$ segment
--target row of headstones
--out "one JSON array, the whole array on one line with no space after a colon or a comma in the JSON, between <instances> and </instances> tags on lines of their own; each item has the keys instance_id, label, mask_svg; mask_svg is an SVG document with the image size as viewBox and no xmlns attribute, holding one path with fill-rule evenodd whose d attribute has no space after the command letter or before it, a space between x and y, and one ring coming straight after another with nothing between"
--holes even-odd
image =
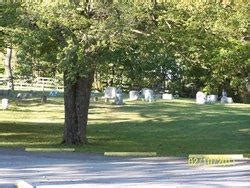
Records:
<instances>
[{"instance_id":1,"label":"row of headstones","mask_svg":"<svg viewBox=\"0 0 250 188\"><path fill-rule=\"evenodd\" d=\"M28 91L30 92L23 93L19 93L16 95L16 99L21 100L27 99L33 97L33 91ZM7 98L3 98L2 101L2 109L4 110L8 109L9 105L9 99ZM50 97L54 97L58 96L59 92L56 90L52 90L49 94ZM48 102L47 101L47 96L45 95L44 94L41 98L41 102L44 103Z\"/></svg>"},{"instance_id":2,"label":"row of headstones","mask_svg":"<svg viewBox=\"0 0 250 188\"><path fill-rule=\"evenodd\" d=\"M151 102L153 102L155 99L153 90L144 88L140 91L130 91L129 94L129 99L132 100L139 100L141 98L146 101ZM122 105L123 103L123 97L122 90L119 88L111 87L107 87L104 91L104 97L102 98L109 99L114 99L116 105Z\"/></svg>"},{"instance_id":3,"label":"row of headstones","mask_svg":"<svg viewBox=\"0 0 250 188\"><path fill-rule=\"evenodd\" d=\"M27 99L33 96L32 92L33 93L34 92L29 91L31 92L23 93L19 93L16 95L16 99L20 100ZM7 98L3 98L2 101L2 109L4 110L8 109L9 105L9 99Z\"/></svg>"},{"instance_id":4,"label":"row of headstones","mask_svg":"<svg viewBox=\"0 0 250 188\"><path fill-rule=\"evenodd\" d=\"M153 102L155 99L155 95L152 89L145 88L140 91L133 90L129 92L129 99L132 100L139 100L140 98L148 102ZM120 105L124 104L123 103L123 97L122 90L119 88L111 87L107 87L104 92L104 98L107 99L113 99L115 100L115 104ZM218 100L218 96L216 95L207 95L207 94L200 91L196 93L196 103L200 104L213 103L217 102ZM227 97L227 93L223 90L222 95L220 99L221 103L233 103L233 99L231 97ZM172 100L175 98L172 94L168 93L164 93L163 95L162 93L162 99L168 100Z\"/></svg>"},{"instance_id":5,"label":"row of headstones","mask_svg":"<svg viewBox=\"0 0 250 188\"><path fill-rule=\"evenodd\" d=\"M196 103L199 104L216 103L218 100L218 96L216 95L207 95L207 94L200 91L199 90L196 94ZM223 91L220 100L221 103L233 103L233 99L231 97L227 97L227 95L225 91Z\"/></svg>"},{"instance_id":6,"label":"row of headstones","mask_svg":"<svg viewBox=\"0 0 250 188\"><path fill-rule=\"evenodd\" d=\"M140 92L141 94L141 95L145 101L151 102L155 100L157 98L155 97L160 98L161 98L165 100L173 100L174 98L178 98L178 95L173 96L173 95L169 93L165 93L161 95L161 94L156 95L153 91L153 90L145 88L140 91L130 91L129 94L129 99L132 100L138 100L140 97Z\"/></svg>"},{"instance_id":7,"label":"row of headstones","mask_svg":"<svg viewBox=\"0 0 250 188\"><path fill-rule=\"evenodd\" d=\"M156 96L153 90L146 88L145 88L140 91L133 90L129 92L129 98L131 101L140 100L138 99L143 99L144 101L151 102L155 101L156 97ZM123 97L122 90L119 88L111 87L107 87L104 91L104 96L103 98L107 101L110 99L114 99L115 103L115 104L120 105L124 104L123 103ZM174 96L172 94L166 93L162 95L162 99L170 100L174 99Z\"/></svg>"},{"instance_id":8,"label":"row of headstones","mask_svg":"<svg viewBox=\"0 0 250 188\"><path fill-rule=\"evenodd\" d=\"M18 93L16 97L18 99L27 99L33 97L33 92L31 89L31 91L24 93ZM54 90L51 90L49 94L50 97L55 97L59 95L59 90L58 92L55 88Z\"/></svg>"},{"instance_id":9,"label":"row of headstones","mask_svg":"<svg viewBox=\"0 0 250 188\"><path fill-rule=\"evenodd\" d=\"M34 92L31 90L27 92L21 93L19 93L15 95L11 90L1 89L0 90L0 96L6 96L19 99L25 99L29 98L33 96ZM54 89L50 91L49 96L54 97L58 96L59 95L59 91L56 89Z\"/></svg>"}]
</instances>

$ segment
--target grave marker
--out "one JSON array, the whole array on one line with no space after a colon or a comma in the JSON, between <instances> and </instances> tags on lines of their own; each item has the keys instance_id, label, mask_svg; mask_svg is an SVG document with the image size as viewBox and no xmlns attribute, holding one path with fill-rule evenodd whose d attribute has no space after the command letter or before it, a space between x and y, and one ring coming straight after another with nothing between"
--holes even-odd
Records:
<instances>
[{"instance_id":1,"label":"grave marker","mask_svg":"<svg viewBox=\"0 0 250 188\"><path fill-rule=\"evenodd\" d=\"M8 99L7 98L3 98L2 101L2 109L5 110L8 108L9 104Z\"/></svg>"},{"instance_id":2,"label":"grave marker","mask_svg":"<svg viewBox=\"0 0 250 188\"><path fill-rule=\"evenodd\" d=\"M218 96L216 95L208 95L206 101L209 103L213 103L217 102L217 100Z\"/></svg>"},{"instance_id":3,"label":"grave marker","mask_svg":"<svg viewBox=\"0 0 250 188\"><path fill-rule=\"evenodd\" d=\"M172 94L166 93L165 92L162 96L162 99L167 100L173 100L174 99Z\"/></svg>"},{"instance_id":4,"label":"grave marker","mask_svg":"<svg viewBox=\"0 0 250 188\"><path fill-rule=\"evenodd\" d=\"M139 92L134 90L133 90L129 92L129 99L132 100L138 100L139 96Z\"/></svg>"},{"instance_id":5,"label":"grave marker","mask_svg":"<svg viewBox=\"0 0 250 188\"><path fill-rule=\"evenodd\" d=\"M205 104L206 102L206 94L200 91L199 90L196 94L196 103L199 104Z\"/></svg>"},{"instance_id":6,"label":"grave marker","mask_svg":"<svg viewBox=\"0 0 250 188\"><path fill-rule=\"evenodd\" d=\"M153 90L145 88L145 89L142 90L142 93L144 97L144 100L149 102L153 102L154 98L154 94Z\"/></svg>"},{"instance_id":7,"label":"grave marker","mask_svg":"<svg viewBox=\"0 0 250 188\"><path fill-rule=\"evenodd\" d=\"M121 93L117 93L116 96L115 101L116 105L123 105L123 94Z\"/></svg>"},{"instance_id":8,"label":"grave marker","mask_svg":"<svg viewBox=\"0 0 250 188\"><path fill-rule=\"evenodd\" d=\"M117 96L116 95L117 92L115 87L107 87L104 91L104 98L109 99L113 99Z\"/></svg>"}]
</instances>

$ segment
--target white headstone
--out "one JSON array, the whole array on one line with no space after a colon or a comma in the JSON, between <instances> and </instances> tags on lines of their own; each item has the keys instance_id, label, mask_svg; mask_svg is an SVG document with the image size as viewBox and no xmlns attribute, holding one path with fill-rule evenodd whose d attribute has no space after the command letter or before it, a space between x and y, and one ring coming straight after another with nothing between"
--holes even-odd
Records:
<instances>
[{"instance_id":1,"label":"white headstone","mask_svg":"<svg viewBox=\"0 0 250 188\"><path fill-rule=\"evenodd\" d=\"M132 91L129 92L129 99L132 100L138 100L139 96L139 92L137 91L132 90Z\"/></svg>"},{"instance_id":2,"label":"white headstone","mask_svg":"<svg viewBox=\"0 0 250 188\"><path fill-rule=\"evenodd\" d=\"M206 102L206 94L200 91L199 90L196 94L196 103L199 104L205 104Z\"/></svg>"},{"instance_id":3,"label":"white headstone","mask_svg":"<svg viewBox=\"0 0 250 188\"><path fill-rule=\"evenodd\" d=\"M231 97L227 97L227 103L233 103L233 99Z\"/></svg>"},{"instance_id":4,"label":"white headstone","mask_svg":"<svg viewBox=\"0 0 250 188\"><path fill-rule=\"evenodd\" d=\"M162 99L169 100L173 100L173 95L168 93L164 93L162 96Z\"/></svg>"},{"instance_id":5,"label":"white headstone","mask_svg":"<svg viewBox=\"0 0 250 188\"><path fill-rule=\"evenodd\" d=\"M118 93L117 92L115 101L116 105L123 105L123 94L122 93Z\"/></svg>"},{"instance_id":6,"label":"white headstone","mask_svg":"<svg viewBox=\"0 0 250 188\"><path fill-rule=\"evenodd\" d=\"M149 89L144 89L143 92L144 97L145 101L152 102L154 99L154 95L153 90Z\"/></svg>"},{"instance_id":7,"label":"white headstone","mask_svg":"<svg viewBox=\"0 0 250 188\"><path fill-rule=\"evenodd\" d=\"M217 102L217 97L218 99L217 95L208 95L206 100L207 100L208 103L213 103Z\"/></svg>"},{"instance_id":8,"label":"white headstone","mask_svg":"<svg viewBox=\"0 0 250 188\"><path fill-rule=\"evenodd\" d=\"M117 98L116 97L116 93L117 95L116 88L114 87L107 87L104 92L104 98L111 99Z\"/></svg>"},{"instance_id":9,"label":"white headstone","mask_svg":"<svg viewBox=\"0 0 250 188\"><path fill-rule=\"evenodd\" d=\"M222 97L221 98L221 103L227 103L228 101L228 97L224 96Z\"/></svg>"},{"instance_id":10,"label":"white headstone","mask_svg":"<svg viewBox=\"0 0 250 188\"><path fill-rule=\"evenodd\" d=\"M2 101L2 107L4 110L8 108L9 105L8 100L9 99L3 98Z\"/></svg>"}]
</instances>

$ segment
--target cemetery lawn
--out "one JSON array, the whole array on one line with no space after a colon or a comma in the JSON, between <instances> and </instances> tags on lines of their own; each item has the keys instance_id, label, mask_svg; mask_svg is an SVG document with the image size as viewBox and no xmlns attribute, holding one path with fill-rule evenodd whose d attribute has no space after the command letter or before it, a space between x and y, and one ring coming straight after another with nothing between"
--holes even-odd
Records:
<instances>
[{"instance_id":1,"label":"cemetery lawn","mask_svg":"<svg viewBox=\"0 0 250 188\"><path fill-rule=\"evenodd\" d=\"M159 100L153 103L147 103L142 101L132 102L126 101L126 105L122 106L117 106L110 104L105 104L101 99L97 102L92 102L89 117L89 124L87 131L89 144L85 146L79 146L75 147L76 151L102 153L106 151L115 152L157 152L157 156L186 156L189 154L228 154L232 153L237 154L250 154L250 104L231 104L197 105L193 100L179 99L180 100L167 101ZM39 99L27 99L26 101L18 102L11 101L10 109L0 111L0 147L12 147L17 148L34 147L39 148L43 147L50 148L54 147L58 148L71 147L60 144L63 130L64 113L62 96L57 98L50 98L47 104L41 104Z\"/></svg>"}]
</instances>

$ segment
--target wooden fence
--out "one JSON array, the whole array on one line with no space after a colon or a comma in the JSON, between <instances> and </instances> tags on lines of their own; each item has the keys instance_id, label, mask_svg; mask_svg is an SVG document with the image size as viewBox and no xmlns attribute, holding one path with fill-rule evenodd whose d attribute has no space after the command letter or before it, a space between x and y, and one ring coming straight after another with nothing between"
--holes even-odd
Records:
<instances>
[{"instance_id":1,"label":"wooden fence","mask_svg":"<svg viewBox=\"0 0 250 188\"><path fill-rule=\"evenodd\" d=\"M58 90L63 90L64 87L62 83L60 83L57 79L48 77L38 77L31 81L30 81L22 79L18 80L14 80L14 86L15 90L30 90L41 91L45 90L46 91L55 89ZM4 77L0 75L0 87L3 88L7 88L7 79Z\"/></svg>"}]
</instances>

